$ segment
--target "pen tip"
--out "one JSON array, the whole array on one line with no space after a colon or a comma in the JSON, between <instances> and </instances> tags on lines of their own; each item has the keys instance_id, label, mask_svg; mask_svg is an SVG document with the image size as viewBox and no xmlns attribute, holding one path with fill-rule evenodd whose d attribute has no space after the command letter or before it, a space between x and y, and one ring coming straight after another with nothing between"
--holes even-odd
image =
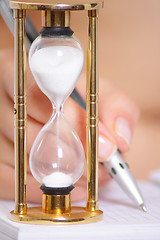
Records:
<instances>
[{"instance_id":1,"label":"pen tip","mask_svg":"<svg viewBox=\"0 0 160 240\"><path fill-rule=\"evenodd\" d=\"M145 205L143 204L140 205L140 206L144 212L147 212L147 209Z\"/></svg>"}]
</instances>

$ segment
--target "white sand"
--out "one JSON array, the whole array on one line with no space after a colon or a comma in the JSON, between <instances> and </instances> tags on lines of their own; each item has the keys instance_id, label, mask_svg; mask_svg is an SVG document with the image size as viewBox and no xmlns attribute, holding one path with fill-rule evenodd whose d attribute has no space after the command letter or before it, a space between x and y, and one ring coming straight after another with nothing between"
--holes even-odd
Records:
<instances>
[{"instance_id":1,"label":"white sand","mask_svg":"<svg viewBox=\"0 0 160 240\"><path fill-rule=\"evenodd\" d=\"M58 110L60 106L66 98L72 91L81 72L83 65L84 57L82 51L76 48L67 46L53 46L49 47L43 48L34 53L29 62L31 70L37 83L40 88L49 99L53 100L56 106Z\"/></svg>"},{"instance_id":2,"label":"white sand","mask_svg":"<svg viewBox=\"0 0 160 240\"><path fill-rule=\"evenodd\" d=\"M73 181L71 177L68 175L64 173L60 172L55 172L49 175L44 177L42 183L47 187L67 187L71 185L72 185Z\"/></svg>"}]
</instances>

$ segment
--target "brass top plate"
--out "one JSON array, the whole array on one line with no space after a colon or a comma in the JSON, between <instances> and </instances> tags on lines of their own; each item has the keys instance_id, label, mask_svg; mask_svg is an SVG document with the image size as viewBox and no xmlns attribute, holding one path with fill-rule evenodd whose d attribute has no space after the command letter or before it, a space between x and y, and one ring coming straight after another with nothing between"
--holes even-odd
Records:
<instances>
[{"instance_id":1,"label":"brass top plate","mask_svg":"<svg viewBox=\"0 0 160 240\"><path fill-rule=\"evenodd\" d=\"M34 10L64 10L62 11L69 10L69 11L76 10L95 10L103 7L103 1L95 0L54 0L10 0L10 7L15 9Z\"/></svg>"}]
</instances>

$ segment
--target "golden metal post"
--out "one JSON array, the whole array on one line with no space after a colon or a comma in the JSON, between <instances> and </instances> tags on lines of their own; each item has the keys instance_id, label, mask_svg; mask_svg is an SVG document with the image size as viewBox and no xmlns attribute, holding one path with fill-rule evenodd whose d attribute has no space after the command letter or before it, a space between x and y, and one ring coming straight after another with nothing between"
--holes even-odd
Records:
<instances>
[{"instance_id":1,"label":"golden metal post","mask_svg":"<svg viewBox=\"0 0 160 240\"><path fill-rule=\"evenodd\" d=\"M17 214L25 214L27 209L26 198L26 166L27 162L26 143L26 52L25 29L25 14L26 16L25 10L20 10L14 9L15 25L15 76L14 97L15 107L14 111L15 115L15 211L13 211Z\"/></svg>"},{"instance_id":2,"label":"golden metal post","mask_svg":"<svg viewBox=\"0 0 160 240\"><path fill-rule=\"evenodd\" d=\"M89 32L88 51L88 55L87 78L87 156L88 184L88 195L87 210L89 211L93 211L98 210L98 73L97 50L97 41L98 35L97 30L98 14L98 10L90 10L89 12L88 10L89 24Z\"/></svg>"}]
</instances>

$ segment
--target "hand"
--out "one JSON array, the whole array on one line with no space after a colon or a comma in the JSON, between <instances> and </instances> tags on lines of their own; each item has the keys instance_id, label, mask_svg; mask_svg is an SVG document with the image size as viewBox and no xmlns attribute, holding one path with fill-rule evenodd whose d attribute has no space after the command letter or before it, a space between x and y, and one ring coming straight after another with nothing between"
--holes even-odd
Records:
<instances>
[{"instance_id":1,"label":"hand","mask_svg":"<svg viewBox=\"0 0 160 240\"><path fill-rule=\"evenodd\" d=\"M105 161L118 147L123 154L129 149L134 128L139 115L139 111L136 105L132 99L114 87L110 82L105 79L100 78L99 107L100 130L99 147L99 161ZM0 101L0 136L1 140L0 151L0 198L7 199L14 199L14 149L13 151L14 133L13 111L14 95L13 90L14 82L13 78L14 74L13 67L13 54L12 50L0 51L0 60L1 64L0 69L1 73L0 90L1 88ZM52 107L50 102L46 96L40 91L30 72L28 70L27 77L27 92L28 90L27 105L27 155L29 160L29 154L34 140L39 131L48 120L52 113ZM72 100L69 98L64 106L65 115L81 139L85 152L86 150L86 140L85 136L86 132L86 112ZM27 201L34 202L41 202L41 190L39 189L40 185L32 176L28 166L27 177ZM86 194L86 171L77 183L75 188L72 193L72 200L81 200L85 198ZM108 180L108 175L103 166L99 166L99 184L102 184ZM80 80L77 85L78 90L85 99L85 85L86 85L84 76L82 75Z\"/></svg>"}]
</instances>

